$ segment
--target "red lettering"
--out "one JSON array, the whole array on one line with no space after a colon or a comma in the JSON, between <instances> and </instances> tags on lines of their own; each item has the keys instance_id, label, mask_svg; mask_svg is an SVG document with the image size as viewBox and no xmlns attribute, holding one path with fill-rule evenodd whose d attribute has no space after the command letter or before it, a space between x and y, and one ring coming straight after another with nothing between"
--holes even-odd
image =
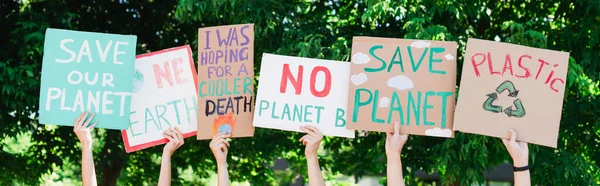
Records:
<instances>
[{"instance_id":1,"label":"red lettering","mask_svg":"<svg viewBox=\"0 0 600 186\"><path fill-rule=\"evenodd\" d=\"M154 64L153 67L153 68L155 75L156 82L159 89L163 88L163 84L162 79L166 79L170 86L173 86L173 82L171 77L171 73L169 68L168 66L168 62L164 62L164 71L162 70L158 64Z\"/></svg>"},{"instance_id":2,"label":"red lettering","mask_svg":"<svg viewBox=\"0 0 600 186\"><path fill-rule=\"evenodd\" d=\"M321 66L316 66L312 71L311 73L310 88L312 94L317 97L323 97L327 96L330 92L331 88L331 74L328 68ZM316 76L318 72L323 72L325 76L325 82L323 90L319 91L316 90L315 84L316 80Z\"/></svg>"},{"instance_id":3,"label":"red lettering","mask_svg":"<svg viewBox=\"0 0 600 186\"><path fill-rule=\"evenodd\" d=\"M505 62L503 68L502 75L504 75L504 74L508 68L509 71L510 70L511 77L513 75L512 64L510 56L510 54L507 54L506 57Z\"/></svg>"},{"instance_id":4,"label":"red lettering","mask_svg":"<svg viewBox=\"0 0 600 186\"><path fill-rule=\"evenodd\" d=\"M556 81L560 81L564 86L565 82L564 80L559 78L556 78L552 80L550 84L550 87L553 91L558 92L559 92L555 87L554 89L554 85Z\"/></svg>"},{"instance_id":5,"label":"red lettering","mask_svg":"<svg viewBox=\"0 0 600 186\"><path fill-rule=\"evenodd\" d=\"M471 62L473 66L473 68L475 72L476 77L480 77L480 72L478 68L478 66L483 64L485 62L486 58L485 54L481 53L478 53L474 55L471 58ZM482 62L476 63L475 57L478 57L476 56L481 56L483 57L481 61Z\"/></svg>"},{"instance_id":6,"label":"red lettering","mask_svg":"<svg viewBox=\"0 0 600 186\"><path fill-rule=\"evenodd\" d=\"M518 63L518 65L521 69L525 70L525 74L521 76L517 75L516 76L516 77L523 78L529 78L531 74L530 73L529 68L524 67L522 64L522 62L523 58L527 58L532 59L532 57L526 54L527 55L524 55L520 56Z\"/></svg>"},{"instance_id":7,"label":"red lettering","mask_svg":"<svg viewBox=\"0 0 600 186\"><path fill-rule=\"evenodd\" d=\"M491 75L498 74L500 75L500 72L494 72L493 70L493 66L491 54L489 51L487 55L488 57L488 64L489 70Z\"/></svg>"},{"instance_id":8,"label":"red lettering","mask_svg":"<svg viewBox=\"0 0 600 186\"><path fill-rule=\"evenodd\" d=\"M549 65L549 63L544 61L545 60L539 59L538 58L538 62L540 62L540 66L536 75L535 79L537 80L539 76L540 73L545 65Z\"/></svg>"},{"instance_id":9,"label":"red lettering","mask_svg":"<svg viewBox=\"0 0 600 186\"><path fill-rule=\"evenodd\" d=\"M173 60L172 61L172 67L174 70L175 75L175 79L177 83L178 84L182 84L186 82L187 82L187 78L182 79L180 76L183 71L182 69L178 68L178 65L182 64L183 62L182 58L178 58Z\"/></svg>"},{"instance_id":10,"label":"red lettering","mask_svg":"<svg viewBox=\"0 0 600 186\"><path fill-rule=\"evenodd\" d=\"M287 81L289 80L294 88L295 89L295 93L296 95L300 95L302 88L302 86L303 66L301 64L298 68L298 77L297 79L293 76L292 75L289 68L289 64L284 64L283 69L283 71L280 86L280 93L285 93L286 91L287 85Z\"/></svg>"}]
</instances>

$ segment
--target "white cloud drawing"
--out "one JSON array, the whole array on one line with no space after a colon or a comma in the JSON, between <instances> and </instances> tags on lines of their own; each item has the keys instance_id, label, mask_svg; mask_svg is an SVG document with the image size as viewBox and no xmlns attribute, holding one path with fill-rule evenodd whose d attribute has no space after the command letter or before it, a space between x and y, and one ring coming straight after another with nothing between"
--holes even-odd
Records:
<instances>
[{"instance_id":1,"label":"white cloud drawing","mask_svg":"<svg viewBox=\"0 0 600 186\"><path fill-rule=\"evenodd\" d=\"M381 97L379 101L379 107L382 108L386 108L388 107L390 103L390 99L387 97Z\"/></svg>"},{"instance_id":2,"label":"white cloud drawing","mask_svg":"<svg viewBox=\"0 0 600 186\"><path fill-rule=\"evenodd\" d=\"M364 73L359 73L361 74L353 75L351 76L351 80L353 84L358 85L362 84L368 80L367 75Z\"/></svg>"},{"instance_id":3,"label":"white cloud drawing","mask_svg":"<svg viewBox=\"0 0 600 186\"><path fill-rule=\"evenodd\" d=\"M412 43L411 42L411 47L419 48L423 48L428 47L430 46L430 42L425 41L421 40L417 41L416 41Z\"/></svg>"},{"instance_id":4,"label":"white cloud drawing","mask_svg":"<svg viewBox=\"0 0 600 186\"><path fill-rule=\"evenodd\" d=\"M453 60L454 58L455 57L451 54L446 54L444 57L448 60Z\"/></svg>"},{"instance_id":5,"label":"white cloud drawing","mask_svg":"<svg viewBox=\"0 0 600 186\"><path fill-rule=\"evenodd\" d=\"M434 128L430 129L425 130L425 135L429 136L442 137L451 137L452 135L452 130L448 129Z\"/></svg>"},{"instance_id":6,"label":"white cloud drawing","mask_svg":"<svg viewBox=\"0 0 600 186\"><path fill-rule=\"evenodd\" d=\"M369 63L370 59L371 60L369 56L368 55L361 52L357 52L359 53L354 54L352 58L352 62L355 64L365 64Z\"/></svg>"},{"instance_id":7,"label":"white cloud drawing","mask_svg":"<svg viewBox=\"0 0 600 186\"><path fill-rule=\"evenodd\" d=\"M401 75L390 78L387 82L387 85L390 87L395 88L399 90L406 90L414 87L412 80L405 76Z\"/></svg>"}]
</instances>

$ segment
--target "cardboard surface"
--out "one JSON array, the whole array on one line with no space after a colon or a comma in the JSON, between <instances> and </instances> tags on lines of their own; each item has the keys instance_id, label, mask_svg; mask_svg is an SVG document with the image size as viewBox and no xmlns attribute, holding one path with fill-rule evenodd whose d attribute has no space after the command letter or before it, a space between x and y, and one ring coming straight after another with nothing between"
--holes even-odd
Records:
<instances>
[{"instance_id":1,"label":"cardboard surface","mask_svg":"<svg viewBox=\"0 0 600 186\"><path fill-rule=\"evenodd\" d=\"M248 137L253 136L254 132L252 121L255 100L254 87L254 24L244 24L242 25L233 25L203 28L200 28L198 34L198 62L199 96L198 105L199 109L198 118L198 131L197 139L212 139L213 136L220 131L224 131L230 133L235 137Z\"/></svg>"},{"instance_id":2,"label":"cardboard surface","mask_svg":"<svg viewBox=\"0 0 600 186\"><path fill-rule=\"evenodd\" d=\"M187 45L136 56L135 64L134 85L131 104L130 121L128 130L122 130L122 134L125 148L128 153L167 143L168 139L162 136L162 132L169 127L178 126L183 133L184 137L195 136L197 127L197 102L198 98L197 93L197 75L190 47Z\"/></svg>"},{"instance_id":3,"label":"cardboard surface","mask_svg":"<svg viewBox=\"0 0 600 186\"><path fill-rule=\"evenodd\" d=\"M462 73L459 96L456 111L454 129L459 131L496 137L509 138L509 129L514 129L518 135L517 140L556 148L560 123L563 99L568 65L569 53L528 47L511 44L469 38Z\"/></svg>"},{"instance_id":4,"label":"cardboard surface","mask_svg":"<svg viewBox=\"0 0 600 186\"><path fill-rule=\"evenodd\" d=\"M346 121L346 111L348 87L347 81L349 76L350 63L337 61L285 56L264 53L262 58L256 104L257 109L254 114L254 126L258 127L303 132L299 127L306 125L315 126L324 135L354 138L354 130L345 129Z\"/></svg>"},{"instance_id":5,"label":"cardboard surface","mask_svg":"<svg viewBox=\"0 0 600 186\"><path fill-rule=\"evenodd\" d=\"M43 124L51 124L67 126L73 126L76 119L82 112L90 111L96 113L94 121L99 121L95 128L120 129L127 129L129 122L129 115L134 68L136 36L110 34L76 31L48 28L46 32L44 44L44 52L41 79L39 111L39 122Z\"/></svg>"},{"instance_id":6,"label":"cardboard surface","mask_svg":"<svg viewBox=\"0 0 600 186\"><path fill-rule=\"evenodd\" d=\"M401 122L401 133L442 137L453 137L453 122L456 82L456 50L457 46L455 42L430 41L368 37L354 37L353 39L348 101L348 120L347 128L351 129L384 132L393 132L393 122Z\"/></svg>"}]
</instances>

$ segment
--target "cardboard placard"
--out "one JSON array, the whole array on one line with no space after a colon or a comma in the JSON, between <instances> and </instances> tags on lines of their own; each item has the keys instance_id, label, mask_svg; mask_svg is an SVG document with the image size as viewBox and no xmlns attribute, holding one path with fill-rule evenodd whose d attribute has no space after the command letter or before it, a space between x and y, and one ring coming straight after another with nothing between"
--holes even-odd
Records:
<instances>
[{"instance_id":1,"label":"cardboard placard","mask_svg":"<svg viewBox=\"0 0 600 186\"><path fill-rule=\"evenodd\" d=\"M254 132L252 121L254 106L254 24L244 24L240 25L234 25L200 28L198 35L198 59L199 95L198 108L199 106L197 139L211 139L217 133L222 131L232 134L233 137L248 137L253 136Z\"/></svg>"},{"instance_id":2,"label":"cardboard placard","mask_svg":"<svg viewBox=\"0 0 600 186\"><path fill-rule=\"evenodd\" d=\"M44 46L39 108L39 122L43 124L53 124L67 126L73 126L76 119L82 112L90 111L96 114L94 120L99 121L95 128L120 129L127 129L129 122L129 114L134 67L136 40L136 36L75 31L49 28L46 32Z\"/></svg>"},{"instance_id":3,"label":"cardboard placard","mask_svg":"<svg viewBox=\"0 0 600 186\"><path fill-rule=\"evenodd\" d=\"M535 48L511 44L469 38L463 68L455 119L454 129L459 131L509 139L509 129L514 129L517 133L517 140L556 148L560 123L564 92L568 67L569 53Z\"/></svg>"},{"instance_id":4,"label":"cardboard placard","mask_svg":"<svg viewBox=\"0 0 600 186\"><path fill-rule=\"evenodd\" d=\"M134 85L131 104L130 121L128 130L122 130L122 134L125 148L128 153L163 144L168 142L167 138L163 137L162 132L169 127L178 126L183 134L184 138L196 135L198 113L197 104L197 75L190 47L187 45L136 56L135 64Z\"/></svg>"},{"instance_id":5,"label":"cardboard placard","mask_svg":"<svg viewBox=\"0 0 600 186\"><path fill-rule=\"evenodd\" d=\"M350 63L335 61L285 56L264 53L262 58L258 89L256 99L256 109L253 122L255 127L278 129L290 131L302 132L299 126L310 125L318 128L321 133L325 135L354 138L354 130L345 129L346 121L346 111L348 86L346 82L349 76Z\"/></svg>"},{"instance_id":6,"label":"cardboard placard","mask_svg":"<svg viewBox=\"0 0 600 186\"><path fill-rule=\"evenodd\" d=\"M351 129L384 132L393 132L393 123L400 122L402 133L442 137L453 137L453 120L456 82L456 50L457 46L455 42L430 41L368 37L354 37L353 39L348 101L348 120L347 128Z\"/></svg>"}]
</instances>

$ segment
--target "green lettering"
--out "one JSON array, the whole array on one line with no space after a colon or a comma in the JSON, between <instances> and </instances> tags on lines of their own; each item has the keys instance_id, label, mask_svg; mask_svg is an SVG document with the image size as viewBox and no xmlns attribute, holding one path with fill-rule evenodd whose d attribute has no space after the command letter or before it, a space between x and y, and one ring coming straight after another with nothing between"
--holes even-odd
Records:
<instances>
[{"instance_id":1,"label":"green lettering","mask_svg":"<svg viewBox=\"0 0 600 186\"><path fill-rule=\"evenodd\" d=\"M375 50L384 48L383 47L383 45L374 45L376 46L372 46L369 50L369 54L382 63L380 67L378 68L364 68L364 71L367 72L378 72L384 70L386 66L386 62L375 54Z\"/></svg>"},{"instance_id":2,"label":"green lettering","mask_svg":"<svg viewBox=\"0 0 600 186\"><path fill-rule=\"evenodd\" d=\"M447 98L452 95L452 92L439 92L435 95L438 96L440 96L442 101L441 108L441 128L445 128L446 126L446 122Z\"/></svg>"},{"instance_id":3,"label":"green lettering","mask_svg":"<svg viewBox=\"0 0 600 186\"><path fill-rule=\"evenodd\" d=\"M401 72L404 72L404 69L402 61L402 57L400 47L397 47L395 52L392 58L388 67L387 71L390 72L394 64L399 64L401 69ZM398 59L396 62L395 60L398 55Z\"/></svg>"},{"instance_id":4,"label":"green lettering","mask_svg":"<svg viewBox=\"0 0 600 186\"><path fill-rule=\"evenodd\" d=\"M346 120L344 119L345 111L344 109L338 108L336 110L336 118L335 127L345 127L346 125ZM341 121L341 125L340 123Z\"/></svg>"},{"instance_id":5,"label":"green lettering","mask_svg":"<svg viewBox=\"0 0 600 186\"><path fill-rule=\"evenodd\" d=\"M132 124L133 125L138 123L138 121L133 121L133 123L130 119L130 125L129 130L130 130L133 137L138 136L144 133L138 133L136 134L133 130ZM130 114L130 116L136 113L136 111L131 111Z\"/></svg>"},{"instance_id":6,"label":"green lettering","mask_svg":"<svg viewBox=\"0 0 600 186\"><path fill-rule=\"evenodd\" d=\"M298 120L299 122L303 122L302 117L303 111L302 113L303 106L301 105L298 109L298 105L294 105L294 112L293 119L294 121Z\"/></svg>"},{"instance_id":7,"label":"green lettering","mask_svg":"<svg viewBox=\"0 0 600 186\"><path fill-rule=\"evenodd\" d=\"M402 125L404 125L404 118L403 111L402 109L400 100L396 91L394 91L392 95L391 101L390 104L390 109L388 115L388 122L386 123L390 124L392 117L394 111L398 112L398 114L401 126Z\"/></svg>"},{"instance_id":8,"label":"green lettering","mask_svg":"<svg viewBox=\"0 0 600 186\"><path fill-rule=\"evenodd\" d=\"M234 95L238 95L241 93L239 92L238 91L238 86L239 88L238 82L240 79L239 77L235 77L233 80L233 93Z\"/></svg>"},{"instance_id":9,"label":"green lettering","mask_svg":"<svg viewBox=\"0 0 600 186\"><path fill-rule=\"evenodd\" d=\"M312 120L310 120L307 116L313 115L312 114L312 112L309 112L309 108L313 108L313 106L311 105L305 105L304 108L304 121L307 122L312 122Z\"/></svg>"},{"instance_id":10,"label":"green lettering","mask_svg":"<svg viewBox=\"0 0 600 186\"><path fill-rule=\"evenodd\" d=\"M433 67L433 63L441 63L442 61L442 59L434 59L433 57L435 53L441 53L445 51L445 49L443 48L437 47L433 47L435 48L431 48L430 52L429 61L429 72L435 74L446 74L446 72L442 70L434 70Z\"/></svg>"},{"instance_id":11,"label":"green lettering","mask_svg":"<svg viewBox=\"0 0 600 186\"><path fill-rule=\"evenodd\" d=\"M433 105L429 105L428 102L428 97L431 96L435 96L435 92L431 91L426 91L424 99L423 110L423 117L424 125L435 125L435 123L430 121L427 121L427 109L433 109Z\"/></svg>"},{"instance_id":12,"label":"green lettering","mask_svg":"<svg viewBox=\"0 0 600 186\"><path fill-rule=\"evenodd\" d=\"M352 121L357 123L358 117L359 108L363 106L367 105L373 100L372 95L372 93L367 89L363 88L359 88L355 90L354 104L353 108L353 112ZM361 96L361 92L365 92L368 93L369 96L367 100L363 102L360 101Z\"/></svg>"},{"instance_id":13,"label":"green lettering","mask_svg":"<svg viewBox=\"0 0 600 186\"><path fill-rule=\"evenodd\" d=\"M281 119L279 117L275 115L276 102L273 102L272 110L271 114L271 118L274 119Z\"/></svg>"},{"instance_id":14,"label":"green lettering","mask_svg":"<svg viewBox=\"0 0 600 186\"><path fill-rule=\"evenodd\" d=\"M269 106L269 102L264 100L261 100L260 103L259 112L259 116L262 116L262 111L267 109Z\"/></svg>"},{"instance_id":15,"label":"green lettering","mask_svg":"<svg viewBox=\"0 0 600 186\"><path fill-rule=\"evenodd\" d=\"M283 110L281 118L282 120L287 114L287 119L288 121L294 121L292 120L291 120L290 109L289 110L289 105L286 103Z\"/></svg>"},{"instance_id":16,"label":"green lettering","mask_svg":"<svg viewBox=\"0 0 600 186\"><path fill-rule=\"evenodd\" d=\"M244 89L243 93L246 94L253 94L253 84L254 80L249 77L244 77Z\"/></svg>"},{"instance_id":17,"label":"green lettering","mask_svg":"<svg viewBox=\"0 0 600 186\"><path fill-rule=\"evenodd\" d=\"M147 133L148 128L147 124L148 126L148 121L152 121L154 123L158 131L160 131L159 126L156 125L157 124L149 108L146 108L145 113L145 132L143 133ZM150 115L150 119L148 119L148 115Z\"/></svg>"},{"instance_id":18,"label":"green lettering","mask_svg":"<svg viewBox=\"0 0 600 186\"><path fill-rule=\"evenodd\" d=\"M422 62L425 57L428 50L428 48L425 48L425 49L422 53L421 57L420 57L418 62L415 66L415 64L412 52L411 46L407 46L407 48L410 59L413 72L416 72L420 66Z\"/></svg>"},{"instance_id":19,"label":"green lettering","mask_svg":"<svg viewBox=\"0 0 600 186\"><path fill-rule=\"evenodd\" d=\"M408 94L407 114L407 126L410 125L411 113L411 105L413 110L416 122L416 126L419 126L420 120L420 106L421 96L421 92L418 92L418 99L416 103L416 105L412 93L412 91L409 91Z\"/></svg>"},{"instance_id":20,"label":"green lettering","mask_svg":"<svg viewBox=\"0 0 600 186\"><path fill-rule=\"evenodd\" d=\"M173 105L173 106L177 120L178 125L181 125L181 123L178 110L177 104L182 101L178 99L167 103L167 105Z\"/></svg>"},{"instance_id":21,"label":"green lettering","mask_svg":"<svg viewBox=\"0 0 600 186\"><path fill-rule=\"evenodd\" d=\"M374 95L372 111L371 116L372 114L372 121L376 123L384 123L384 120L382 119L377 118L377 114L378 104L379 92L378 90L375 90Z\"/></svg>"},{"instance_id":22,"label":"green lettering","mask_svg":"<svg viewBox=\"0 0 600 186\"><path fill-rule=\"evenodd\" d=\"M324 107L322 106L316 106L313 108L317 109L317 119L316 121L318 125L320 122L320 113L322 109L323 111Z\"/></svg>"},{"instance_id":23,"label":"green lettering","mask_svg":"<svg viewBox=\"0 0 600 186\"><path fill-rule=\"evenodd\" d=\"M171 127L170 123L166 118L165 120L164 116L167 110L166 106L162 105L156 105L155 107L155 111L158 117L158 122L160 126L160 130L158 131L162 130L162 124L161 119L165 121L169 127ZM159 112L159 108L161 108L160 115Z\"/></svg>"}]
</instances>

